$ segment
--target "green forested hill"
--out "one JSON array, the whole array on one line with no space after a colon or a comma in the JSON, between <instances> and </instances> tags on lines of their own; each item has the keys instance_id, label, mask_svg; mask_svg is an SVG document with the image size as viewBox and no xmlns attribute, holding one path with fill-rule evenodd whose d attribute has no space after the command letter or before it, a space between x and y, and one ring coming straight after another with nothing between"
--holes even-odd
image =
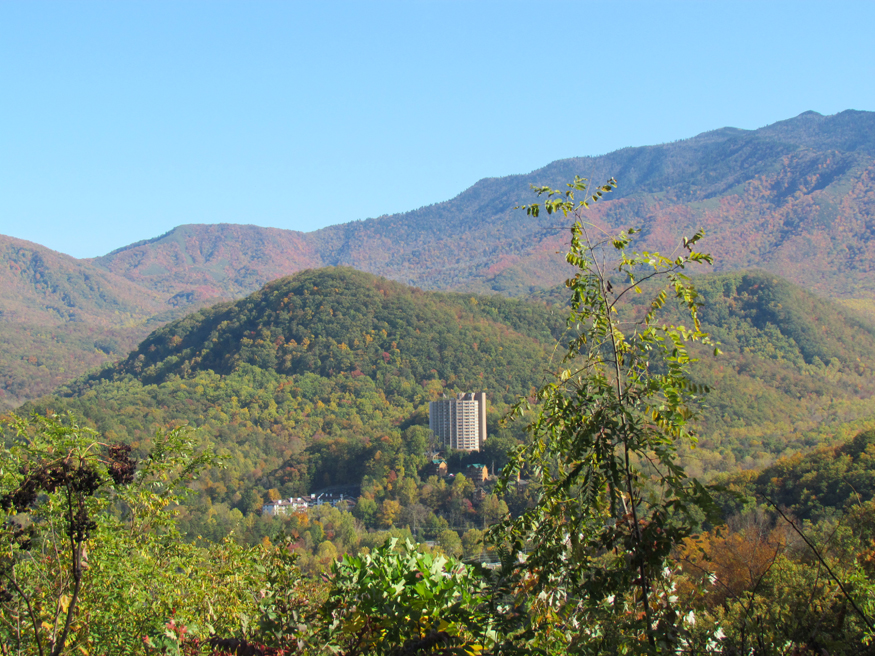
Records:
<instances>
[{"instance_id":1,"label":"green forested hill","mask_svg":"<svg viewBox=\"0 0 875 656\"><path fill-rule=\"evenodd\" d=\"M351 269L342 268L307 271L273 282L243 300L203 310L155 331L126 359L92 379L112 379L132 375L149 385L207 370L226 376L245 364L286 376L310 373L328 378L336 375L365 376L380 381L389 371L418 383L434 379L451 380L458 386L481 388L502 396L527 392L545 363L543 350L536 345L553 341L557 321L542 308L497 297L477 297L428 293Z\"/></svg>"},{"instance_id":2,"label":"green forested hill","mask_svg":"<svg viewBox=\"0 0 875 656\"><path fill-rule=\"evenodd\" d=\"M417 471L428 459L427 402L445 392L486 390L491 404L489 422L493 437L484 458L499 464L513 434L497 432L497 421L509 401L529 392L541 379L562 322L547 306L501 298L425 292L354 270L341 268L306 271L274 282L245 299L203 310L156 330L125 360L79 380L35 405L38 409L71 410L100 429L111 440L122 439L140 450L162 426L185 424L199 427L207 441L229 458L227 469L211 471L199 482L204 492L199 517L228 513L231 507L245 513L258 509L270 489L286 497L326 486L409 477L418 481Z\"/></svg>"},{"instance_id":3,"label":"green forested hill","mask_svg":"<svg viewBox=\"0 0 875 656\"><path fill-rule=\"evenodd\" d=\"M202 483L212 501L251 510L270 488L297 495L316 487L359 482L366 475L378 480L400 470L412 474L425 461L427 401L444 392L486 389L492 405L486 462L502 461L502 450L522 436L522 425L496 432L498 418L509 403L542 381L563 328L562 291L546 295L547 302L529 303L494 297L427 292L350 269L331 268L307 271L274 282L243 300L207 308L158 329L124 360L73 383L37 406L73 410L113 438L141 445L160 427L185 423L203 428L205 437L231 458L227 470L211 472ZM766 272L746 272L699 277L705 327L721 341L724 354L716 360L703 352L695 377L714 388L702 408L700 447L686 455L691 470L698 475L766 465L781 456L847 435L875 419L875 327L836 306Z\"/></svg>"},{"instance_id":4,"label":"green forested hill","mask_svg":"<svg viewBox=\"0 0 875 656\"><path fill-rule=\"evenodd\" d=\"M698 354L701 360L693 366L694 378L712 389L704 398L699 422L701 437L699 448L687 454L687 465L694 474L707 476L715 472L766 466L777 457L808 449L825 441L849 437L862 428L875 425L875 324L869 317L811 293L786 280L761 270L700 275L694 279L703 304L700 317L704 328L720 343L721 355L716 358L703 349ZM554 288L537 294L543 303L560 304L566 296L565 288ZM633 296L629 312L643 311Z\"/></svg>"},{"instance_id":5,"label":"green forested hill","mask_svg":"<svg viewBox=\"0 0 875 656\"><path fill-rule=\"evenodd\" d=\"M477 461L500 466L503 449L524 437L519 429L498 429L496 421L506 401L536 385L562 332L563 304L422 291L348 268L310 270L272 283L243 300L202 310L155 330L129 357L36 403L35 410L72 411L100 430L101 443L128 442L138 458L155 445L154 434L167 426L190 424L225 459L226 467L209 469L193 484L199 492L173 511L181 534L124 529L127 542L115 542L105 529L94 539L88 583L100 572L109 594L93 597L93 609L115 598L118 579L127 573L139 582L144 544L161 556L154 571L174 573L160 590L175 589L181 597L245 578L252 598L289 579L264 575L270 565L261 555L278 543L282 555L315 574L332 565L340 554L375 549L388 537L433 540L444 553L482 557L484 528L528 504L538 492L537 481L525 481L499 497L490 483L479 489L463 472L448 480L429 477L425 402L446 390L486 389L495 406L488 416L490 435ZM724 355L716 360L704 357L694 374L715 388L704 409L702 447L686 456L694 474L771 464L765 471L742 472L729 480L742 494L766 494L802 518L827 519L806 529L809 535L821 536L822 555L846 581L858 560L871 563L873 433L870 429L845 444L824 444L812 454L782 455L848 433L847 420L863 424L874 415L872 379L875 330L867 322L766 272L755 271L699 277L705 326L723 343ZM755 602L758 615L781 611L771 622L792 634L784 608L813 597L840 645L846 634L839 596L823 586L810 556L793 546L759 509L731 517L730 525L686 539L680 549L678 595L704 596L724 625L736 627ZM349 513L327 506L279 518L259 514L263 501L356 482L361 493ZM161 482L146 478L125 499L146 498L162 508ZM751 589L751 603L742 608L720 606L723 587L736 595ZM724 587L690 585L701 578L725 581ZM191 579L207 562L218 575ZM854 522L832 521L852 505ZM806 629L809 615L794 612L792 619ZM166 566L166 553L187 567ZM633 304L626 310L632 318L645 307ZM558 290L543 297L562 301L564 293ZM101 569L110 553L114 569ZM244 550L234 539L259 546ZM450 454L458 473L462 459ZM54 467L57 452L47 451Z\"/></svg>"},{"instance_id":6,"label":"green forested hill","mask_svg":"<svg viewBox=\"0 0 875 656\"><path fill-rule=\"evenodd\" d=\"M870 429L836 444L818 448L806 454L799 453L782 459L759 472L746 472L729 476L727 480L730 486L750 499L761 503L765 499L784 507L801 520L813 520L849 511L852 507L871 502L875 495L875 430ZM738 499L729 505L738 505Z\"/></svg>"},{"instance_id":7,"label":"green forested hill","mask_svg":"<svg viewBox=\"0 0 875 656\"><path fill-rule=\"evenodd\" d=\"M838 436L848 436L867 423L875 422L875 325L838 304L819 297L767 272L755 271L699 277L696 282L704 303L702 318L704 327L720 341L723 355L715 360L705 355L694 371L698 379L711 387L702 416L703 447L698 455L722 453L722 467L767 465L776 455L792 453Z\"/></svg>"}]
</instances>

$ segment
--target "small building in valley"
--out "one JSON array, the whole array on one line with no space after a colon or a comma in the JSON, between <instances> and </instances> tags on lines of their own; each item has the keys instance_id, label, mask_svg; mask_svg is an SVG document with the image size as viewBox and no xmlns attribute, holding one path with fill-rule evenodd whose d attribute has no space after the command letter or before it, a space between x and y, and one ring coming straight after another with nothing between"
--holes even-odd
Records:
<instances>
[{"instance_id":1,"label":"small building in valley","mask_svg":"<svg viewBox=\"0 0 875 656\"><path fill-rule=\"evenodd\" d=\"M472 464L467 467L465 472L466 476L476 484L480 485L486 482L489 477L488 469L485 465L479 464Z\"/></svg>"},{"instance_id":2,"label":"small building in valley","mask_svg":"<svg viewBox=\"0 0 875 656\"><path fill-rule=\"evenodd\" d=\"M435 457L423 470L422 475L425 478L432 476L436 476L440 478L446 477L448 473L448 466L445 460L442 458Z\"/></svg>"},{"instance_id":3,"label":"small building in valley","mask_svg":"<svg viewBox=\"0 0 875 656\"><path fill-rule=\"evenodd\" d=\"M305 512L310 508L325 505L330 505L334 507L342 506L346 506L348 501L353 501L348 497L346 497L342 494L312 494L304 497L296 497L275 501L271 501L263 505L261 511L263 515L270 515L274 516L287 515L299 512Z\"/></svg>"}]
</instances>

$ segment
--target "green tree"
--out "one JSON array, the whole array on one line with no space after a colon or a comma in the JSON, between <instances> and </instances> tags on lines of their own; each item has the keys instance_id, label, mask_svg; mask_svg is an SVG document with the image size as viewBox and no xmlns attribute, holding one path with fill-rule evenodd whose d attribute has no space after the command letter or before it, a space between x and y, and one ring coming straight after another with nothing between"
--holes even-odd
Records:
<instances>
[{"instance_id":1,"label":"green tree","mask_svg":"<svg viewBox=\"0 0 875 656\"><path fill-rule=\"evenodd\" d=\"M459 557L463 554L464 550L462 541L456 531L448 528L441 531L437 540L438 546L448 555L454 557Z\"/></svg>"},{"instance_id":2,"label":"green tree","mask_svg":"<svg viewBox=\"0 0 875 656\"><path fill-rule=\"evenodd\" d=\"M584 180L576 177L564 193L544 186L534 190L547 198L542 209L573 219L570 250L565 259L578 271L565 283L572 295L568 326L571 337L560 367L536 395L542 408L530 428L532 442L516 451L503 473L500 489L505 489L520 471L532 478L540 490L536 504L516 518L506 520L491 530L491 537L505 546L507 569L520 553L530 552L516 570L534 586L533 607L550 617L562 639L575 649L659 651L676 647L684 634L662 574L671 549L694 528L699 508L714 508L705 487L686 476L676 459L679 445L696 441L690 424L698 395L706 391L689 380L689 342L711 343L699 325L699 297L683 270L694 264L711 263L711 256L695 250L702 233L683 240L681 254L670 258L656 253L628 253L635 229L606 239L597 227L583 223L582 210L616 187L613 180L589 193ZM671 323L664 314L673 304L687 313L689 325ZM650 302L629 306L629 298L646 293ZM527 213L538 217L542 204L526 205ZM584 201L575 200L575 193L587 194ZM529 407L524 401L515 410Z\"/></svg>"},{"instance_id":3,"label":"green tree","mask_svg":"<svg viewBox=\"0 0 875 656\"><path fill-rule=\"evenodd\" d=\"M378 505L374 499L364 496L360 496L352 512L354 516L368 526L372 526L374 522L378 509Z\"/></svg>"},{"instance_id":4,"label":"green tree","mask_svg":"<svg viewBox=\"0 0 875 656\"><path fill-rule=\"evenodd\" d=\"M396 487L398 494L398 498L401 504L406 507L417 503L419 498L419 491L415 481L413 479L405 477Z\"/></svg>"},{"instance_id":5,"label":"green tree","mask_svg":"<svg viewBox=\"0 0 875 656\"><path fill-rule=\"evenodd\" d=\"M490 526L505 518L508 514L509 510L506 502L494 494L489 494L483 500L478 510L483 522L484 527Z\"/></svg>"},{"instance_id":6,"label":"green tree","mask_svg":"<svg viewBox=\"0 0 875 656\"><path fill-rule=\"evenodd\" d=\"M175 606L183 614L202 600L205 607L216 600L186 594L186 590L202 588L188 577L190 573L208 579L215 573L211 568L194 568L204 558L198 549L183 542L174 526L173 509L183 497L188 482L204 467L216 461L210 453L197 454L197 444L190 431L178 429L156 435L147 457L136 463L125 445L103 443L95 431L83 427L70 417L34 415L30 420L14 417L7 419L6 447L0 451L0 612L0 643L22 652L58 655L77 647L88 651L95 642L112 651L111 645L134 644L158 628ZM219 563L222 558L209 557L206 562ZM235 611L230 603L222 609Z\"/></svg>"},{"instance_id":7,"label":"green tree","mask_svg":"<svg viewBox=\"0 0 875 656\"><path fill-rule=\"evenodd\" d=\"M87 542L98 527L97 516L108 505L107 497L120 485L130 483L133 478L133 466L128 449L99 444L94 432L52 417L35 417L35 424L13 417L9 423L13 433L12 444L0 453L0 511L2 515L0 526L0 591L7 631L4 640L18 649L56 656L64 651L78 608L87 561Z\"/></svg>"},{"instance_id":8,"label":"green tree","mask_svg":"<svg viewBox=\"0 0 875 656\"><path fill-rule=\"evenodd\" d=\"M461 542L465 556L470 558L479 556L483 550L483 542L484 532L477 529L468 529L461 537Z\"/></svg>"},{"instance_id":9,"label":"green tree","mask_svg":"<svg viewBox=\"0 0 875 656\"><path fill-rule=\"evenodd\" d=\"M336 560L338 555L337 549L331 541L325 540L318 547L315 554L318 561L324 564L328 564Z\"/></svg>"},{"instance_id":10,"label":"green tree","mask_svg":"<svg viewBox=\"0 0 875 656\"><path fill-rule=\"evenodd\" d=\"M457 474L455 477L451 486L451 498L461 500L469 497L474 492L475 488L474 483L462 474Z\"/></svg>"}]
</instances>

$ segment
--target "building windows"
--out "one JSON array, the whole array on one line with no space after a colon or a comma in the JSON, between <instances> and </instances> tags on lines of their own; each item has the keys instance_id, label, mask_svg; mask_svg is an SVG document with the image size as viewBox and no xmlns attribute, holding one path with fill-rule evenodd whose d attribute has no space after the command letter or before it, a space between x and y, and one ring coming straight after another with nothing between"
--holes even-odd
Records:
<instances>
[{"instance_id":1,"label":"building windows","mask_svg":"<svg viewBox=\"0 0 875 656\"><path fill-rule=\"evenodd\" d=\"M485 392L457 394L456 398L446 399L430 402L429 407L429 426L432 431L441 441L445 447L459 450L480 451L486 438L486 403Z\"/></svg>"}]
</instances>

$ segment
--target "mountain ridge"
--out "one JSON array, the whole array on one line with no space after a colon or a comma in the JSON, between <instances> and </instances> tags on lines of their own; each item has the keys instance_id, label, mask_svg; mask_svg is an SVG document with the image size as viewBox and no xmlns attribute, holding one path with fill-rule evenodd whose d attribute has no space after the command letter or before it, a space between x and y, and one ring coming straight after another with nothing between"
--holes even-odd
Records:
<instances>
[{"instance_id":1,"label":"mountain ridge","mask_svg":"<svg viewBox=\"0 0 875 656\"><path fill-rule=\"evenodd\" d=\"M192 303L176 304L154 291L98 267L31 242L0 235L0 328L4 332L0 344L0 409L15 407L24 401L47 393L59 385L113 358L122 357L159 325L192 308Z\"/></svg>"},{"instance_id":2,"label":"mountain ridge","mask_svg":"<svg viewBox=\"0 0 875 656\"><path fill-rule=\"evenodd\" d=\"M180 230L203 233L203 241L216 240L215 232L222 226L229 248L243 229L285 241L290 246L252 249L252 261L239 260L233 276L224 271L202 281L216 293L238 296L275 277L318 266L351 266L427 289L453 289L517 294L559 282L565 273L560 258L554 257L558 242L549 234L556 224L555 219L523 217L512 209L531 200L529 184L560 185L577 174L588 174L594 183L614 176L621 184L611 198L591 211L592 220L605 230L633 224L645 229L646 248L675 246L683 229L694 228L697 222L709 222L714 235L734 239L732 231L726 232L716 213L731 214L744 220L743 232L775 233L777 239L748 245L749 252L735 257L733 248L718 243L718 261L724 270L757 266L762 258L776 256L786 266L787 253L797 251L800 242L820 242L807 249L825 261L861 262L860 252L843 259L841 251L827 252L835 240L818 228L818 222L831 226L836 216L847 219L842 229L858 237L865 255L872 254L870 194L875 176L875 113L849 110L829 117L810 112L757 130L719 129L669 144L626 148L606 155L558 160L529 173L482 179L449 200L402 213L340 224L304 233L229 224L185 225L147 244L138 243L91 261L143 285L164 285L166 279L131 261L138 258L161 259L159 243ZM875 298L875 286L851 282L847 290L836 265L826 281L801 271L779 272L823 294ZM668 212L686 218L680 227L663 215ZM205 259L200 274L207 276L210 262ZM540 277L523 270L528 266L543 273ZM167 251L162 256L172 260L176 255ZM514 279L504 284L498 274Z\"/></svg>"},{"instance_id":3,"label":"mountain ridge","mask_svg":"<svg viewBox=\"0 0 875 656\"><path fill-rule=\"evenodd\" d=\"M0 279L0 320L14 320L17 313L31 320L53 323L84 320L101 321L110 324L152 316L163 309L163 301L157 293L144 289L128 280L104 269L28 241L0 235Z\"/></svg>"}]
</instances>

